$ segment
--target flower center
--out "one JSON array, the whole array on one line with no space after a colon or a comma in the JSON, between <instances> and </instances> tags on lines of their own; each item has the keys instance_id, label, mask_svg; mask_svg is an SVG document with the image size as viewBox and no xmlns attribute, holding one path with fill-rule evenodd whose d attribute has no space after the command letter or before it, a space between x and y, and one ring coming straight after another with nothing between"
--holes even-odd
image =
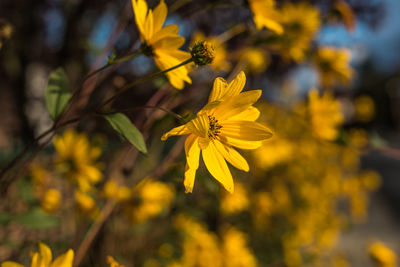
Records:
<instances>
[{"instance_id":1,"label":"flower center","mask_svg":"<svg viewBox=\"0 0 400 267\"><path fill-rule=\"evenodd\" d=\"M210 116L208 116L209 121L209 125L208 136L210 139L215 139L218 135L220 132L220 128L221 130L222 126L218 124L218 120L213 116L208 115Z\"/></svg>"},{"instance_id":2,"label":"flower center","mask_svg":"<svg viewBox=\"0 0 400 267\"><path fill-rule=\"evenodd\" d=\"M154 52L152 46L145 43L144 42L141 46L141 47L143 54L149 57L153 57L154 56Z\"/></svg>"}]
</instances>

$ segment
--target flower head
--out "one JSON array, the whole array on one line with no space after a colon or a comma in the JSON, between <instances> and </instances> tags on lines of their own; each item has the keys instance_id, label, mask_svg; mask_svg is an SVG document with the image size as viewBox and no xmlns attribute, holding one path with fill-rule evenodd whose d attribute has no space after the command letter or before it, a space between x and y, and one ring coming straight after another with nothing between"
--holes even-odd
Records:
<instances>
[{"instance_id":1,"label":"flower head","mask_svg":"<svg viewBox=\"0 0 400 267\"><path fill-rule=\"evenodd\" d=\"M214 50L214 58L211 63L210 66L213 70L228 71L230 68L230 64L227 60L227 56L228 58L227 52L226 43L220 41L218 37L219 36L207 36L207 37L201 32L199 31L194 33L192 37L191 45L193 48L195 44L203 40L212 45Z\"/></svg>"},{"instance_id":2,"label":"flower head","mask_svg":"<svg viewBox=\"0 0 400 267\"><path fill-rule=\"evenodd\" d=\"M279 37L278 49L282 50L283 56L290 59L300 62L304 60L306 51L309 49L310 43L319 29L320 25L319 11L308 3L304 2L299 4L285 3L280 11L279 21L284 29L284 34Z\"/></svg>"},{"instance_id":3,"label":"flower head","mask_svg":"<svg viewBox=\"0 0 400 267\"><path fill-rule=\"evenodd\" d=\"M314 89L309 92L309 111L311 123L312 130L315 135L319 138L326 140L333 140L337 138L339 131L339 127L342 123L344 118L340 110L340 105L338 101L328 92L327 92L320 96L317 90Z\"/></svg>"},{"instance_id":4,"label":"flower head","mask_svg":"<svg viewBox=\"0 0 400 267\"><path fill-rule=\"evenodd\" d=\"M185 179L184 184L187 192L192 192L195 178L195 174L198 168L200 151L206 167L213 177L221 183L229 192L233 193L234 188L232 176L226 163L226 160L235 167L246 172L250 169L247 162L233 147L244 149L254 149L261 146L261 141L266 139L272 136L271 131L265 126L254 121L259 117L260 113L257 108L251 106L261 97L261 90L255 90L242 92L246 79L245 74L241 71L234 80L228 83L222 78L218 78L214 81L214 85L207 104L203 109L198 112L196 118L183 125L173 129L162 136L162 141L173 135L189 135L186 140L185 145L185 151L187 160L185 172Z\"/></svg>"},{"instance_id":5,"label":"flower head","mask_svg":"<svg viewBox=\"0 0 400 267\"><path fill-rule=\"evenodd\" d=\"M250 0L249 3L254 16L254 21L258 30L260 30L265 27L273 31L278 34L283 34L283 28L278 21L279 14L275 7L275 0Z\"/></svg>"},{"instance_id":6,"label":"flower head","mask_svg":"<svg viewBox=\"0 0 400 267\"><path fill-rule=\"evenodd\" d=\"M326 88L330 88L337 84L348 85L351 80L353 76L354 72L350 65L350 54L347 49L330 47L323 47L317 50L317 54L314 60L318 72L320 77L320 82L322 86Z\"/></svg>"},{"instance_id":7,"label":"flower head","mask_svg":"<svg viewBox=\"0 0 400 267\"><path fill-rule=\"evenodd\" d=\"M161 0L158 6L153 10L149 9L145 0L132 0L133 11L135 16L135 20L140 34L140 38L142 42L142 49L145 54L154 58L155 63L160 70L165 70L175 66L191 58L190 53L179 50L179 48L185 43L185 38L178 35L179 28L177 25L173 24L162 27L167 15L167 7L163 0ZM188 75L188 69L185 65L166 73L169 81L175 88L180 89L184 88L184 82L191 83L191 79Z\"/></svg>"},{"instance_id":8,"label":"flower head","mask_svg":"<svg viewBox=\"0 0 400 267\"><path fill-rule=\"evenodd\" d=\"M71 180L75 181L83 192L89 191L91 189L92 185L100 181L102 177L102 173L100 171L100 165L96 161L101 152L101 148L91 145L86 134L78 133L73 130L68 130L61 136L56 136L53 141L55 149L58 152L57 167L68 176Z\"/></svg>"},{"instance_id":9,"label":"flower head","mask_svg":"<svg viewBox=\"0 0 400 267\"><path fill-rule=\"evenodd\" d=\"M191 50L191 54L195 64L200 66L210 64L212 63L215 57L214 45L209 42L205 41L201 41L196 43Z\"/></svg>"},{"instance_id":10,"label":"flower head","mask_svg":"<svg viewBox=\"0 0 400 267\"><path fill-rule=\"evenodd\" d=\"M39 241L39 252L35 252L31 254L31 267L72 267L74 255L73 249L70 249L65 253L56 258L53 262L52 259L52 253L49 247L43 243ZM1 267L23 267L23 265L9 261L1 263Z\"/></svg>"}]
</instances>

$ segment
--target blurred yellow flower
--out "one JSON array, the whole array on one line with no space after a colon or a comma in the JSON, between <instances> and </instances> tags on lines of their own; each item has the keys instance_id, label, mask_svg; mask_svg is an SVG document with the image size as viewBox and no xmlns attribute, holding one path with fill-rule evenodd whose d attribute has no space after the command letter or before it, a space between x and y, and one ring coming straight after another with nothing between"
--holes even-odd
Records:
<instances>
[{"instance_id":1,"label":"blurred yellow flower","mask_svg":"<svg viewBox=\"0 0 400 267\"><path fill-rule=\"evenodd\" d=\"M118 263L113 257L108 255L107 258L107 263L108 263L110 267L125 267L125 266Z\"/></svg>"},{"instance_id":2,"label":"blurred yellow flower","mask_svg":"<svg viewBox=\"0 0 400 267\"><path fill-rule=\"evenodd\" d=\"M259 110L252 106L261 96L261 90L254 90L241 93L245 84L246 78L244 72L240 72L235 79L228 84L224 79L220 78L215 79L214 85L207 104L204 108L197 113L197 117L186 124L175 128L163 135L161 139L165 140L169 137L175 135L185 135L190 134L187 138L185 144L185 151L187 159L184 184L187 192L192 192L195 178L195 174L198 168L200 152L202 153L203 160L208 170L216 180L220 182L228 192L233 193L234 187L232 176L226 163L226 160L235 167L246 172L250 170L247 162L233 147L244 149L253 149L257 148L261 145L261 141L271 137L272 133L267 127L254 121L259 117Z\"/></svg>"},{"instance_id":3,"label":"blurred yellow flower","mask_svg":"<svg viewBox=\"0 0 400 267\"><path fill-rule=\"evenodd\" d=\"M159 69L164 70L171 68L191 58L190 53L178 49L185 43L185 38L178 35L179 28L177 25L173 24L162 27L167 16L167 7L163 0L161 0L158 6L153 10L149 9L145 0L131 0L136 23L139 31L142 44L143 53L154 58L155 63ZM178 89L183 89L184 85L184 82L191 83L191 79L188 75L188 66L182 66L166 73L166 74L171 85Z\"/></svg>"},{"instance_id":4,"label":"blurred yellow flower","mask_svg":"<svg viewBox=\"0 0 400 267\"><path fill-rule=\"evenodd\" d=\"M362 95L362 96L357 97L354 102L355 110L355 118L359 121L364 122L368 122L372 120L374 118L375 114L375 105L373 100L370 96L366 95Z\"/></svg>"},{"instance_id":5,"label":"blurred yellow flower","mask_svg":"<svg viewBox=\"0 0 400 267\"><path fill-rule=\"evenodd\" d=\"M245 67L246 71L255 74L259 74L264 72L267 68L270 62L270 58L268 54L266 54L264 50L260 48L254 47L249 47L251 48L246 48L241 51L240 50L239 59L240 61L246 63Z\"/></svg>"},{"instance_id":6,"label":"blurred yellow flower","mask_svg":"<svg viewBox=\"0 0 400 267\"><path fill-rule=\"evenodd\" d=\"M135 193L139 198L140 202L139 206L133 208L133 219L137 222L141 223L159 214L164 210L168 209L174 197L175 193L173 187L165 183L146 178L134 189Z\"/></svg>"},{"instance_id":7,"label":"blurred yellow flower","mask_svg":"<svg viewBox=\"0 0 400 267\"><path fill-rule=\"evenodd\" d=\"M31 267L72 267L73 263L74 253L72 249L70 249L65 253L56 258L53 262L52 259L52 253L49 247L43 243L39 241L39 252L35 252L31 253ZM18 263L7 261L2 263L1 267L25 267Z\"/></svg>"},{"instance_id":8,"label":"blurred yellow flower","mask_svg":"<svg viewBox=\"0 0 400 267\"><path fill-rule=\"evenodd\" d=\"M279 21L284 29L284 34L278 39L280 41L278 46L282 53L284 58L292 59L298 62L305 60L305 53L309 48L310 44L320 27L320 23L319 10L315 8L306 2L296 4L285 2L280 11Z\"/></svg>"},{"instance_id":9,"label":"blurred yellow flower","mask_svg":"<svg viewBox=\"0 0 400 267\"><path fill-rule=\"evenodd\" d=\"M369 255L373 258L379 267L397 267L397 255L388 247L383 243L379 241L376 241L369 245L368 250Z\"/></svg>"},{"instance_id":10,"label":"blurred yellow flower","mask_svg":"<svg viewBox=\"0 0 400 267\"><path fill-rule=\"evenodd\" d=\"M85 193L78 190L75 193L75 199L80 209L84 212L91 212L95 210L96 206L96 204L93 198L89 195Z\"/></svg>"},{"instance_id":11,"label":"blurred yellow flower","mask_svg":"<svg viewBox=\"0 0 400 267\"><path fill-rule=\"evenodd\" d=\"M275 0L249 0L249 4L254 16L254 21L258 30L264 29L264 27L273 31L278 34L283 34L283 28L280 24L278 18L279 18L279 14L275 7Z\"/></svg>"},{"instance_id":12,"label":"blurred yellow flower","mask_svg":"<svg viewBox=\"0 0 400 267\"><path fill-rule=\"evenodd\" d=\"M343 122L343 116L340 110L340 104L329 92L325 92L321 97L317 91L318 90L314 89L309 92L309 104L308 106L311 125L313 133L319 138L326 140L334 140L337 138L339 131L339 127Z\"/></svg>"},{"instance_id":13,"label":"blurred yellow flower","mask_svg":"<svg viewBox=\"0 0 400 267\"><path fill-rule=\"evenodd\" d=\"M214 50L215 56L211 64L210 65L214 70L221 71L229 71L231 65L227 59L227 51L226 44L222 42L219 41L217 36L210 36L206 37L202 32L198 31L193 34L191 43L191 47L192 47L197 43L201 41L205 41L209 43L213 46Z\"/></svg>"},{"instance_id":14,"label":"blurred yellow flower","mask_svg":"<svg viewBox=\"0 0 400 267\"><path fill-rule=\"evenodd\" d=\"M254 267L258 266L256 258L247 244L247 236L243 233L232 227L231 227L224 233L223 237L222 252L224 260L224 266L237 267Z\"/></svg>"},{"instance_id":15,"label":"blurred yellow flower","mask_svg":"<svg viewBox=\"0 0 400 267\"><path fill-rule=\"evenodd\" d=\"M216 267L223 267L223 260L219 245L219 241L216 235L208 230L205 226L191 218L180 214L175 220L176 228L182 232L184 238L182 248L182 255L180 261L170 266L199 267L207 267L211 266Z\"/></svg>"},{"instance_id":16,"label":"blurred yellow flower","mask_svg":"<svg viewBox=\"0 0 400 267\"><path fill-rule=\"evenodd\" d=\"M115 180L111 179L112 180L107 181L104 187L103 191L106 198L113 198L117 200L118 201L124 201L128 200L131 196L131 189L126 186L120 186Z\"/></svg>"},{"instance_id":17,"label":"blurred yellow flower","mask_svg":"<svg viewBox=\"0 0 400 267\"><path fill-rule=\"evenodd\" d=\"M223 192L223 194L221 198L221 211L226 214L231 214L240 212L248 208L249 204L249 201L246 188L240 183L236 183L235 188L235 190L233 194L229 194L225 192Z\"/></svg>"},{"instance_id":18,"label":"blurred yellow flower","mask_svg":"<svg viewBox=\"0 0 400 267\"><path fill-rule=\"evenodd\" d=\"M342 48L338 48L326 46L327 47L322 47L317 50L314 60L317 70L319 74L320 84L323 88L331 88L338 84L341 84L345 86L349 85L350 82L354 74L354 70L350 67L350 53L348 49Z\"/></svg>"},{"instance_id":19,"label":"blurred yellow flower","mask_svg":"<svg viewBox=\"0 0 400 267\"><path fill-rule=\"evenodd\" d=\"M253 152L255 160L259 167L263 169L268 169L280 163L284 163L292 158L293 153L294 149L294 145L286 139L274 135L271 139L264 141L262 146L258 149Z\"/></svg>"},{"instance_id":20,"label":"blurred yellow flower","mask_svg":"<svg viewBox=\"0 0 400 267\"><path fill-rule=\"evenodd\" d=\"M101 149L99 147L91 145L86 134L82 133L76 133L73 129L65 130L64 135L55 137L53 143L58 155L56 162L56 164L59 170L64 173L73 181L77 183L80 190L84 192L89 191L93 185L100 181L102 177L102 173L100 171L100 164L95 162L101 153Z\"/></svg>"},{"instance_id":21,"label":"blurred yellow flower","mask_svg":"<svg viewBox=\"0 0 400 267\"><path fill-rule=\"evenodd\" d=\"M61 199L61 193L57 190L53 188L51 188L46 191L41 201L41 206L43 210L50 213L54 211L59 207Z\"/></svg>"}]
</instances>

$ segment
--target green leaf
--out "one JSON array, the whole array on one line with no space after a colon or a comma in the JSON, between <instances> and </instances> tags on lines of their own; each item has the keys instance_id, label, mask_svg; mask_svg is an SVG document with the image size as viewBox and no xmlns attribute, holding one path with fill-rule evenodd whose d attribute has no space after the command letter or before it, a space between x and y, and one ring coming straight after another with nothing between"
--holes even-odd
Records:
<instances>
[{"instance_id":1,"label":"green leaf","mask_svg":"<svg viewBox=\"0 0 400 267\"><path fill-rule=\"evenodd\" d=\"M0 215L0 225L5 225L12 219L12 215L6 212L1 212Z\"/></svg>"},{"instance_id":2,"label":"green leaf","mask_svg":"<svg viewBox=\"0 0 400 267\"><path fill-rule=\"evenodd\" d=\"M53 120L55 120L61 113L68 102L71 96L69 81L67 76L65 72L62 68L57 68L56 70L51 72L49 77L48 84L46 90L45 99L47 108Z\"/></svg>"},{"instance_id":3,"label":"green leaf","mask_svg":"<svg viewBox=\"0 0 400 267\"><path fill-rule=\"evenodd\" d=\"M15 221L21 224L30 228L38 229L42 229L54 227L58 226L60 224L60 220L56 217L45 213L39 208L33 208L26 213L15 216Z\"/></svg>"},{"instance_id":4,"label":"green leaf","mask_svg":"<svg viewBox=\"0 0 400 267\"><path fill-rule=\"evenodd\" d=\"M145 142L143 137L141 133L132 123L129 119L128 117L121 113L115 113L117 114L104 115L105 118L116 131L133 145L140 151L143 153L147 153L147 150Z\"/></svg>"}]
</instances>

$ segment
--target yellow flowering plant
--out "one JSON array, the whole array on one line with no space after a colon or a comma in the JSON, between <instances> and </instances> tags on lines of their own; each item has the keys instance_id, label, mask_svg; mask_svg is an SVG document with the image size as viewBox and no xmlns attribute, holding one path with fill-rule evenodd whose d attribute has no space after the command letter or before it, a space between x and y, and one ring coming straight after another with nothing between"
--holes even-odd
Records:
<instances>
[{"instance_id":1,"label":"yellow flowering plant","mask_svg":"<svg viewBox=\"0 0 400 267\"><path fill-rule=\"evenodd\" d=\"M154 58L156 65L162 70L166 70L175 66L183 62L188 61L191 57L190 53L178 49L185 43L185 38L178 35L179 28L177 25L173 24L163 27L164 22L167 16L167 7L163 0L161 0L158 6L153 10L149 9L145 0L132 0L132 5L136 23L140 34L140 38L142 42L142 47L143 53ZM191 79L188 75L188 69L186 66L182 66L166 73L169 81L176 89L183 89L184 85L184 82L191 83Z\"/></svg>"},{"instance_id":2,"label":"yellow flowering plant","mask_svg":"<svg viewBox=\"0 0 400 267\"><path fill-rule=\"evenodd\" d=\"M70 249L65 253L59 256L53 261L52 257L52 253L50 249L45 243L39 242L39 252L35 252L31 254L31 263L30 267L73 267L74 250ZM7 261L1 264L1 267L23 267L24 265L15 262Z\"/></svg>"},{"instance_id":3,"label":"yellow flowering plant","mask_svg":"<svg viewBox=\"0 0 400 267\"><path fill-rule=\"evenodd\" d=\"M57 20L53 25L53 9L33 17L23 12L44 8L36 1L31 1L29 8L19 10L17 16L29 18L29 23L22 23L17 27L0 17L0 46L4 69L1 75L5 90L0 90L4 119L0 124L0 238L0 262L2 267L21 267L20 262L35 267L123 266L166 267L223 266L243 267L262 266L352 266L356 257L343 244L341 237L358 228L358 223L368 221L370 194L387 181L369 167L364 155L378 151L387 157L396 156L398 151L374 132L378 129L382 136L392 136L381 119L389 113L398 119L397 109L381 111L383 98L394 104L397 73L391 71L390 80L380 79L377 69L362 66L365 44L351 43L368 31L354 28L367 3L341 0L329 1L250 0L246 1L198 1L132 0L126 2L126 10L120 10L121 3L98 2L95 6L85 5L56 7ZM367 251L378 266L397 266L397 256L384 243L374 243ZM39 243L39 252L31 252L31 262L27 251L39 238L70 249L54 260L47 244ZM343 40L329 40L338 29L341 33L337 38L348 38L346 45L356 52L351 67L349 50L333 45ZM43 25L51 38L37 38L35 25ZM15 85L17 99L5 92ZM357 38L350 37L342 31L354 30ZM65 65L47 73L56 64ZM375 58L371 57L367 66L373 66ZM200 70L192 66L211 65ZM6 11L15 16L11 5ZM63 38L53 35L54 28ZM174 118L182 124L174 125ZM358 247L365 246L354 240ZM151 72L154 64L158 70Z\"/></svg>"},{"instance_id":4,"label":"yellow flowering plant","mask_svg":"<svg viewBox=\"0 0 400 267\"><path fill-rule=\"evenodd\" d=\"M165 140L171 136L176 135L189 135L186 140L185 145L185 151L187 159L184 184L187 192L192 192L194 184L195 175L199 165L199 160L200 152L207 168L214 178L220 182L228 192L234 193L234 186L232 176L225 161L227 161L238 169L245 171L249 171L249 166L247 162L233 147L244 149L255 149L261 146L261 141L272 137L272 132L267 127L259 123L255 122L259 115L258 109L252 106L261 96L261 90L254 90L242 92L246 79L245 74L242 72L237 75L235 79L228 83L223 78L216 78L206 106L198 112L196 118L184 125L177 127L166 133L162 136L162 140Z\"/></svg>"}]
</instances>

